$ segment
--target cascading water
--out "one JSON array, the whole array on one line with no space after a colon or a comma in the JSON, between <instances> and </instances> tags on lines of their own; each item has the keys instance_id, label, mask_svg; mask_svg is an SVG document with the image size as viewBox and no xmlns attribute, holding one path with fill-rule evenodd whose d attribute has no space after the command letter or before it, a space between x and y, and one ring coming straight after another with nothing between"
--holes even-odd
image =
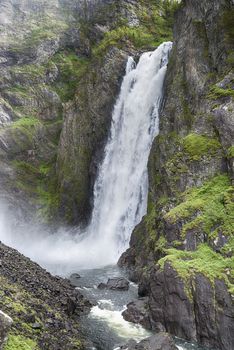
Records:
<instances>
[{"instance_id":1,"label":"cascading water","mask_svg":"<svg viewBox=\"0 0 234 350\"><path fill-rule=\"evenodd\" d=\"M136 66L133 58L129 58L126 70L126 75L123 81L119 98L113 111L111 133L105 151L105 156L94 189L94 208L91 223L89 227L90 237L100 244L100 248L105 251L105 259L106 263L116 262L120 254L127 249L131 233L146 212L147 204L148 182L147 165L149 154L153 140L158 133L158 117L163 91L163 84L168 62L168 55L172 45L171 41L160 45L158 49L153 52L144 53ZM97 255L97 263L99 258Z\"/></svg>"},{"instance_id":2,"label":"cascading water","mask_svg":"<svg viewBox=\"0 0 234 350\"><path fill-rule=\"evenodd\" d=\"M168 62L168 56L172 46L171 42L161 44L154 52L143 53L137 66L132 57L128 60L126 72L121 88L120 94L113 111L110 135L105 150L104 159L99 171L94 190L94 208L90 224L83 234L75 234L61 229L56 234L50 235L43 229L22 226L22 230L15 227L11 230L0 225L0 239L7 244L16 248L54 273L63 274L77 269L98 267L108 265L116 262L120 255L128 246L131 233L146 212L148 186L147 165L150 149L154 138L158 133L158 115L163 92L163 84Z\"/></svg>"}]
</instances>

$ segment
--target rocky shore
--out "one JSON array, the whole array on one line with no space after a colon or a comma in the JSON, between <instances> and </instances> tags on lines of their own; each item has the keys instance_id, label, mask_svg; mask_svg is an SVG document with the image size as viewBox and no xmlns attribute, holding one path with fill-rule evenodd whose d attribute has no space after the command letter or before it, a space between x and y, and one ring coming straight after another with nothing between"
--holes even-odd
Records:
<instances>
[{"instance_id":1,"label":"rocky shore","mask_svg":"<svg viewBox=\"0 0 234 350\"><path fill-rule=\"evenodd\" d=\"M7 339L5 343L4 350L23 349L35 349L52 350L65 349L71 350L88 348L83 339L79 328L80 316L86 314L89 310L91 305L83 296L80 292L74 289L68 280L56 276L52 276L38 265L14 250L0 243L0 310L12 319L12 323L7 327L8 331ZM1 334L0 345L5 337L5 333L2 318L0 318Z\"/></svg>"}]
</instances>

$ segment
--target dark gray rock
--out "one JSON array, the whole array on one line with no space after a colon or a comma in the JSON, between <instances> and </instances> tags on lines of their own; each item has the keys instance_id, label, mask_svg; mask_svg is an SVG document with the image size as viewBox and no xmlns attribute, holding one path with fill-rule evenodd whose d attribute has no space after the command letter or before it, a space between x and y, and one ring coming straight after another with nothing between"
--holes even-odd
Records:
<instances>
[{"instance_id":1,"label":"dark gray rock","mask_svg":"<svg viewBox=\"0 0 234 350\"><path fill-rule=\"evenodd\" d=\"M138 343L134 342L130 342L125 346L120 347L120 349L137 350L176 350L177 348L172 338L169 334L165 333L159 333L143 340Z\"/></svg>"},{"instance_id":2,"label":"dark gray rock","mask_svg":"<svg viewBox=\"0 0 234 350\"><path fill-rule=\"evenodd\" d=\"M149 329L153 328L151 326L149 314L149 309L148 298L141 298L137 300L132 302L127 305L127 309L121 314L126 321L138 324L141 324L144 328Z\"/></svg>"},{"instance_id":3,"label":"dark gray rock","mask_svg":"<svg viewBox=\"0 0 234 350\"><path fill-rule=\"evenodd\" d=\"M107 286L108 289L112 290L127 291L129 288L129 281L126 279L121 277L118 277L114 278L108 279Z\"/></svg>"},{"instance_id":4,"label":"dark gray rock","mask_svg":"<svg viewBox=\"0 0 234 350\"><path fill-rule=\"evenodd\" d=\"M118 277L114 278L108 279L107 283L101 283L98 285L98 289L107 289L121 291L127 291L129 288L129 281L126 279L121 277Z\"/></svg>"}]
</instances>

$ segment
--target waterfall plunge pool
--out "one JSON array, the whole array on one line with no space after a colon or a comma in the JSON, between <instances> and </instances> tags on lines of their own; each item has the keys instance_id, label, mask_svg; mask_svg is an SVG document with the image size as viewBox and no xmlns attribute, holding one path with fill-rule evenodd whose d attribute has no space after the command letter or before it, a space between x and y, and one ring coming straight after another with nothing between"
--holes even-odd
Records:
<instances>
[{"instance_id":1,"label":"waterfall plunge pool","mask_svg":"<svg viewBox=\"0 0 234 350\"><path fill-rule=\"evenodd\" d=\"M111 265L103 268L84 270L78 270L77 273L82 277L78 279L72 280L73 284L90 300L96 304L91 310L90 314L81 318L81 329L85 337L89 339L93 344L92 350L111 350L118 349L118 347L125 344L131 339L139 341L152 335L153 333L145 329L141 326L125 321L121 313L126 309L126 305L130 302L138 298L138 286L130 281L130 287L128 291L117 291L97 288L100 283L106 283L109 278L120 277L128 278L124 274L123 270L119 269L116 265ZM200 347L196 344L190 343L178 338L174 339L179 350L205 350L204 348Z\"/></svg>"}]
</instances>

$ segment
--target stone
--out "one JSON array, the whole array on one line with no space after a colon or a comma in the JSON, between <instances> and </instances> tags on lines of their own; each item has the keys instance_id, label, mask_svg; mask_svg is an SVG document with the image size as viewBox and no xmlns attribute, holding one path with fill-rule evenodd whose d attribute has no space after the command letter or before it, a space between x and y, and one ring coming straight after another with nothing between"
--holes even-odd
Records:
<instances>
[{"instance_id":1,"label":"stone","mask_svg":"<svg viewBox=\"0 0 234 350\"><path fill-rule=\"evenodd\" d=\"M118 277L114 278L108 279L107 286L108 289L112 290L127 291L129 288L129 281L126 279L121 277Z\"/></svg>"},{"instance_id":2,"label":"stone","mask_svg":"<svg viewBox=\"0 0 234 350\"><path fill-rule=\"evenodd\" d=\"M122 313L123 318L127 321L130 322L137 324L141 324L144 328L149 329L153 328L151 326L149 314L148 298L141 298L137 300L132 302L131 302L127 305L127 309Z\"/></svg>"},{"instance_id":3,"label":"stone","mask_svg":"<svg viewBox=\"0 0 234 350\"><path fill-rule=\"evenodd\" d=\"M13 320L6 314L0 310L0 349L2 349L5 342L7 338L7 335L10 329L13 322Z\"/></svg>"},{"instance_id":4,"label":"stone","mask_svg":"<svg viewBox=\"0 0 234 350\"><path fill-rule=\"evenodd\" d=\"M134 342L130 342L125 346L120 347L120 349L135 350L177 350L177 348L173 340L172 336L166 333L160 333L157 334L143 340L138 343Z\"/></svg>"}]
</instances>

